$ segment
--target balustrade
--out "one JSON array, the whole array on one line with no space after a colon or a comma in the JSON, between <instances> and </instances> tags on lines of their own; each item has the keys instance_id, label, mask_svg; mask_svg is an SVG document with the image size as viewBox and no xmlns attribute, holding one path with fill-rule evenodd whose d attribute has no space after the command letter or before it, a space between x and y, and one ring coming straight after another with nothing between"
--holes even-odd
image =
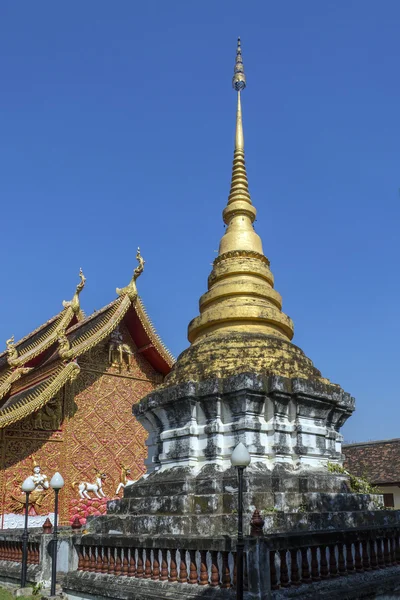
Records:
<instances>
[{"instance_id":1,"label":"balustrade","mask_svg":"<svg viewBox=\"0 0 400 600\"><path fill-rule=\"evenodd\" d=\"M247 589L247 569L252 567L255 556L269 556L269 565L265 563L258 566L260 572L269 570L270 588L274 590L307 584L312 585L318 582L391 567L400 563L400 530L392 527L336 531L302 532L253 538L247 538L244 559L244 582ZM153 540L131 539L123 536L119 539L91 536L77 539L78 570L118 576L167 582L175 585L208 586L212 588L231 589L236 588L236 553L220 544L219 549L205 550L207 540L203 538L198 550L186 538L181 547L169 548L176 540L168 540L157 547ZM15 556L20 547L8 542L0 546L0 555ZM261 554L252 552L253 542L265 548ZM218 547L219 542L210 538L210 548Z\"/></svg>"},{"instance_id":2,"label":"balustrade","mask_svg":"<svg viewBox=\"0 0 400 600\"><path fill-rule=\"evenodd\" d=\"M23 545L22 541L16 540L0 540L0 561L18 562L22 562L22 549ZM39 564L40 558L39 542L29 542L28 545L27 560L28 564Z\"/></svg>"},{"instance_id":3,"label":"balustrade","mask_svg":"<svg viewBox=\"0 0 400 600\"><path fill-rule=\"evenodd\" d=\"M84 571L137 578L150 579L154 581L168 581L172 583L217 587L228 589L236 585L236 554L228 551L213 551L177 549L168 550L156 548L117 547L89 544L91 545L78 544L76 548L78 556L78 571Z\"/></svg>"},{"instance_id":4,"label":"balustrade","mask_svg":"<svg viewBox=\"0 0 400 600\"><path fill-rule=\"evenodd\" d=\"M296 535L271 536L267 538L270 549L270 581L272 590L311 583L326 579L347 576L357 572L361 573L374 569L384 569L400 563L400 530L376 530L372 529L357 531L351 530L338 533L332 532L320 532L312 534L297 535L298 544L295 548Z\"/></svg>"}]
</instances>

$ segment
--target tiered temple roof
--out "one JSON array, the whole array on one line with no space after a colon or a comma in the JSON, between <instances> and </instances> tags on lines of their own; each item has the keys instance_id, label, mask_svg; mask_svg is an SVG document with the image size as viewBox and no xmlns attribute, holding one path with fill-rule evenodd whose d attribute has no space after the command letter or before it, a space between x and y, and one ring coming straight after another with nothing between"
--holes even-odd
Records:
<instances>
[{"instance_id":1,"label":"tiered temple roof","mask_svg":"<svg viewBox=\"0 0 400 600\"><path fill-rule=\"evenodd\" d=\"M40 409L53 398L66 383L73 380L80 372L78 358L108 337L120 324L123 320L139 352L162 375L168 374L174 362L173 357L158 335L136 290L135 280L143 269L141 265L141 270L136 269L131 282L127 287L117 291L119 297L103 308L86 318L80 307L79 295L84 286L85 279L81 270L80 275L81 280L72 301L63 303L64 307L61 312L18 342L14 343L13 337L6 341L7 348L0 356L0 429L24 418Z\"/></svg>"}]
</instances>

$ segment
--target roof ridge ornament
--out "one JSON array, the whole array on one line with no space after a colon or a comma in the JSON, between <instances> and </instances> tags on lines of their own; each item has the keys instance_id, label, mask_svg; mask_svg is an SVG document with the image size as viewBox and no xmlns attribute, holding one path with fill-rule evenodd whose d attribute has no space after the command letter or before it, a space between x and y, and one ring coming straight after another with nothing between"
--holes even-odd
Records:
<instances>
[{"instance_id":1,"label":"roof ridge ornament","mask_svg":"<svg viewBox=\"0 0 400 600\"><path fill-rule=\"evenodd\" d=\"M85 286L86 278L83 273L82 268L80 268L79 275L80 279L80 283L76 286L76 291L71 301L63 301L62 304L65 308L72 308L74 314L78 315L80 311L80 306L79 297L80 293Z\"/></svg>"},{"instance_id":2,"label":"roof ridge ornament","mask_svg":"<svg viewBox=\"0 0 400 600\"><path fill-rule=\"evenodd\" d=\"M13 367L17 365L19 356L18 351L15 345L15 342L14 335L13 335L7 340L6 341L7 361L9 365Z\"/></svg>"},{"instance_id":3,"label":"roof ridge ornament","mask_svg":"<svg viewBox=\"0 0 400 600\"><path fill-rule=\"evenodd\" d=\"M59 346L58 350L60 358L69 358L71 353L70 354L71 345L66 335L66 331L65 329L61 329L58 334L58 336L57 341Z\"/></svg>"},{"instance_id":4,"label":"roof ridge ornament","mask_svg":"<svg viewBox=\"0 0 400 600\"><path fill-rule=\"evenodd\" d=\"M138 262L138 266L134 270L132 278L130 282L126 287L122 288L116 288L116 292L119 296L123 296L128 295L128 296L132 302L137 298L138 294L137 290L136 283L137 278L141 275L144 270L145 261L141 255L139 246L136 254L136 258Z\"/></svg>"}]
</instances>

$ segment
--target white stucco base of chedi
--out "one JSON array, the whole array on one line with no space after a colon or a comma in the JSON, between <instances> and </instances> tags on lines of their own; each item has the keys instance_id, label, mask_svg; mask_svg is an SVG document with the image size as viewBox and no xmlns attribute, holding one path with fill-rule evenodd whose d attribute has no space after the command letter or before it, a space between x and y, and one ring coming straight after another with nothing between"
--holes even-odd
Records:
<instances>
[{"instance_id":1,"label":"white stucco base of chedi","mask_svg":"<svg viewBox=\"0 0 400 600\"><path fill-rule=\"evenodd\" d=\"M149 433L147 469L149 473L168 470L175 467L189 467L195 475L206 465L213 464L224 470L229 468L232 451L239 442L243 442L249 450L252 463L261 463L271 469L282 463L292 467L322 469L329 462L342 463L341 446L343 438L339 430L354 410L354 399L338 386L304 379L293 379L244 373L223 379L212 379L197 383L191 382L155 391L133 407L133 412Z\"/></svg>"}]
</instances>

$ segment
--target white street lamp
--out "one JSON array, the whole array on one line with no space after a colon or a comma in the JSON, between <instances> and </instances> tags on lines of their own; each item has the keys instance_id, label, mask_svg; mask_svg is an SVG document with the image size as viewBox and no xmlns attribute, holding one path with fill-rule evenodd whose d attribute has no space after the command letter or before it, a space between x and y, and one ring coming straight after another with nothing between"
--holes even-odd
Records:
<instances>
[{"instance_id":1,"label":"white street lamp","mask_svg":"<svg viewBox=\"0 0 400 600\"><path fill-rule=\"evenodd\" d=\"M243 553L244 549L243 528L243 477L244 469L251 463L251 458L248 450L244 444L240 442L233 451L231 457L231 462L232 466L236 467L238 472L238 535L236 547L237 570L236 589L236 596L237 600L243 600Z\"/></svg>"},{"instance_id":2,"label":"white street lamp","mask_svg":"<svg viewBox=\"0 0 400 600\"><path fill-rule=\"evenodd\" d=\"M20 584L22 589L26 586L27 566L27 547L29 534L28 529L29 496L30 493L33 492L36 487L31 475L24 480L21 486L22 491L26 494L25 509L25 516L24 529L22 537L23 544L22 553L21 578Z\"/></svg>"},{"instance_id":3,"label":"white street lamp","mask_svg":"<svg viewBox=\"0 0 400 600\"><path fill-rule=\"evenodd\" d=\"M56 583L57 555L57 538L58 532L57 528L58 510L58 495L60 490L64 485L64 480L60 473L56 472L53 476L50 481L50 486L53 490L54 488L55 496L54 523L53 533L52 550L52 565L51 586L51 590L50 595L55 597Z\"/></svg>"}]
</instances>

